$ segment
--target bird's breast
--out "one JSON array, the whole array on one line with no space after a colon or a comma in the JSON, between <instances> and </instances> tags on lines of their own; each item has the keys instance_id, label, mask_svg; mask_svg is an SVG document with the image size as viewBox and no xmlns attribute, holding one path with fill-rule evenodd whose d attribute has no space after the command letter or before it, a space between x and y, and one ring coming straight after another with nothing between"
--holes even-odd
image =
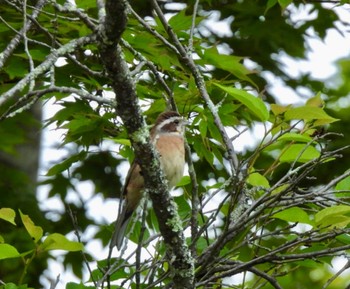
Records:
<instances>
[{"instance_id":1,"label":"bird's breast","mask_svg":"<svg viewBox=\"0 0 350 289\"><path fill-rule=\"evenodd\" d=\"M156 142L156 146L158 151L160 155L160 159L161 165L169 184L169 187L172 188L179 182L183 175L185 163L185 159L184 144L183 137L179 135L169 135L167 136L162 136L157 138Z\"/></svg>"}]
</instances>

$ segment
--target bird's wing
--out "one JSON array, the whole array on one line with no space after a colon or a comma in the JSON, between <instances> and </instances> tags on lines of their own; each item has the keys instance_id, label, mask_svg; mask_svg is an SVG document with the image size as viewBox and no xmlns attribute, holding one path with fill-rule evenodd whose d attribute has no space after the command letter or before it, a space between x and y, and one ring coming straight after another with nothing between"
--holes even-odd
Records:
<instances>
[{"instance_id":1,"label":"bird's wing","mask_svg":"<svg viewBox=\"0 0 350 289\"><path fill-rule=\"evenodd\" d=\"M120 203L119 214L115 225L115 229L110 244L110 249L116 245L119 251L122 247L123 241L127 227L133 213L137 207L142 197L142 193L144 186L144 182L139 165L135 162L133 162L128 172L122 192L123 199Z\"/></svg>"}]
</instances>

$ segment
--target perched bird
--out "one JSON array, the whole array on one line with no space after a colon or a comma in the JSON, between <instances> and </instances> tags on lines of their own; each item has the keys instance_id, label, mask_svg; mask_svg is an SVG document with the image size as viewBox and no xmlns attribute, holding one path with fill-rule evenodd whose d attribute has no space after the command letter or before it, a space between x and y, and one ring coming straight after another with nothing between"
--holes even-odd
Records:
<instances>
[{"instance_id":1,"label":"perched bird","mask_svg":"<svg viewBox=\"0 0 350 289\"><path fill-rule=\"evenodd\" d=\"M184 134L186 122L177 112L172 111L168 111L160 114L150 132L150 138L159 154L161 168L162 168L168 183L169 189L175 186L179 181L182 178L185 164L184 139ZM140 166L134 160L128 172L122 192L123 198L123 206L117 219L114 233L110 244L110 248L117 246L119 251L122 246L127 226L142 197L144 186L144 178L143 178Z\"/></svg>"}]
</instances>

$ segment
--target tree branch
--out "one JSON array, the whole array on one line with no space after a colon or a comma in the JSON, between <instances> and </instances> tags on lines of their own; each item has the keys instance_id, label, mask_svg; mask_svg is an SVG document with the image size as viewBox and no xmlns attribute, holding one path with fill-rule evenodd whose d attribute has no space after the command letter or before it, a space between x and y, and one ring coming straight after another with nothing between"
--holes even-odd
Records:
<instances>
[{"instance_id":1,"label":"tree branch","mask_svg":"<svg viewBox=\"0 0 350 289\"><path fill-rule=\"evenodd\" d=\"M64 45L56 50L51 52L52 53L47 56L46 60L36 67L33 71L29 73L18 82L15 86L8 90L0 96L0 106L9 100L17 97L18 93L24 90L31 80L37 78L38 76L43 74L50 69L51 66L55 64L55 63L59 57L67 54L72 52L79 47L81 47L87 44L92 43L96 41L96 35L89 35L76 39L75 39Z\"/></svg>"},{"instance_id":2,"label":"tree branch","mask_svg":"<svg viewBox=\"0 0 350 289\"><path fill-rule=\"evenodd\" d=\"M229 157L228 158L231 168L231 175L237 175L239 165L237 155L236 155L231 141L222 123L216 107L212 101L206 89L205 82L202 75L199 70L192 57L186 50L179 40L177 36L169 25L163 13L156 0L150 0L162 24L178 51L179 59L183 64L189 68L191 72L194 77L196 84L200 94L204 100L208 107L214 119L215 125L218 127Z\"/></svg>"},{"instance_id":3,"label":"tree branch","mask_svg":"<svg viewBox=\"0 0 350 289\"><path fill-rule=\"evenodd\" d=\"M177 211L176 203L174 202L169 193L164 176L161 171L158 157L153 146L150 142L149 132L148 131L138 103L134 82L130 75L129 69L123 55L119 42L127 22L126 1L121 0L117 1L107 0L105 8L106 13L105 17L101 17L99 34L100 50L102 58L113 88L116 94L117 104L116 108L119 116L121 117L128 132L139 164L142 170L145 181L145 186L152 200L155 213L157 217L162 235L167 246L173 276L174 288L193 288L194 272L194 265L183 235L181 224ZM104 11L101 6L99 11Z\"/></svg>"},{"instance_id":4,"label":"tree branch","mask_svg":"<svg viewBox=\"0 0 350 289\"><path fill-rule=\"evenodd\" d=\"M30 29L33 23L32 21L26 21L24 26L23 27L20 31L20 33L15 36L10 42L2 53L0 53L0 70L4 66L7 59L8 59L19 44L21 39L26 32ZM49 0L39 0L36 5L31 16L32 19L36 19L39 15L41 10L48 1Z\"/></svg>"}]
</instances>

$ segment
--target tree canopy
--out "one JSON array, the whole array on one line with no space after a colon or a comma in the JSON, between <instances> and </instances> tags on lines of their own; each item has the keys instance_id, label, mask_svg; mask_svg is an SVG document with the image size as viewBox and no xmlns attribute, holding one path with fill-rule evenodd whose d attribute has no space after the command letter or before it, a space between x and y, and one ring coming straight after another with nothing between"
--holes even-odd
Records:
<instances>
[{"instance_id":1,"label":"tree canopy","mask_svg":"<svg viewBox=\"0 0 350 289\"><path fill-rule=\"evenodd\" d=\"M338 80L331 83L316 79L310 74L290 75L281 59L281 55L297 60L307 59L308 41L313 38L324 40L332 28L344 33L350 27L335 10L348 8L347 1L332 1L332 6L315 0L311 2L274 0L262 1L197 1L54 0L0 0L0 136L0 288L13 288L144 288L345 288L349 283L345 270L349 267L350 231L350 172L348 168L349 108L349 59L340 59ZM146 183L145 197L128 230L127 243L122 250L97 257L86 248L95 240L107 248L115 226L89 213L89 205L97 195L103 202L120 197L126 161L135 160L139 163ZM176 110L190 121L186 133L186 156L188 171L179 184L175 195L169 191L147 130L157 117L164 110ZM62 131L62 139L55 149L65 152L63 159L49 165L44 176L37 179L40 150L40 135L45 126ZM280 82L303 97L303 103L283 105L289 100L272 92L270 78ZM55 272L48 272L48 261L52 259L62 264L66 271L72 270L81 283L60 279ZM238 153L234 145L247 132L259 127L263 136L254 140L255 144ZM48 102L59 108L53 116L42 120L42 108ZM89 199L78 186L85 181L91 182L93 196ZM38 204L35 192L44 185L48 189L46 200ZM47 210L44 202L55 199L64 210ZM220 29L215 22L225 24L226 30ZM301 19L295 17L300 11L306 15Z\"/></svg>"}]
</instances>

